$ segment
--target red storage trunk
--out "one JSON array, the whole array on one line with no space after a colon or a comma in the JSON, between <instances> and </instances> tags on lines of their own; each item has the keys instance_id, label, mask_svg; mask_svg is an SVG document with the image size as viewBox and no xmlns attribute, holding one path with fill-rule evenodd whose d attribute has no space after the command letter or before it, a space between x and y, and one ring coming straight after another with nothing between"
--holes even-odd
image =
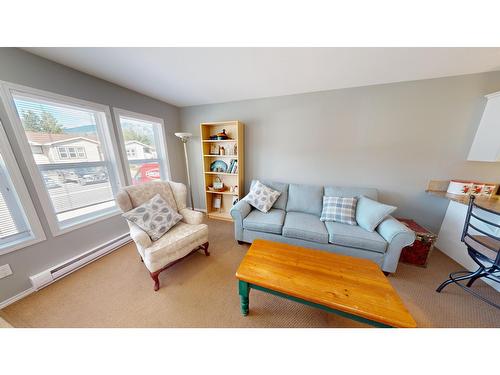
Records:
<instances>
[{"instance_id":1,"label":"red storage trunk","mask_svg":"<svg viewBox=\"0 0 500 375\"><path fill-rule=\"evenodd\" d=\"M396 219L404 224L416 233L416 240L412 245L404 247L400 257L400 261L406 263L424 267L426 267L429 255L432 251L437 238L437 236L425 228L416 223L414 220L402 218L398 218Z\"/></svg>"}]
</instances>

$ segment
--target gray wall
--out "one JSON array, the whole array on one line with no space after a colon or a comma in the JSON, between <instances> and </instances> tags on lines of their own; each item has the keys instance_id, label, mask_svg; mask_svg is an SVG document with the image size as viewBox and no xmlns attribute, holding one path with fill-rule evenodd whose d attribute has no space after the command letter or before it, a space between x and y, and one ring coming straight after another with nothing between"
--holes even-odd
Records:
<instances>
[{"instance_id":1,"label":"gray wall","mask_svg":"<svg viewBox=\"0 0 500 375\"><path fill-rule=\"evenodd\" d=\"M429 180L458 178L500 182L500 163L467 162L466 158L485 105L484 95L500 90L500 72L489 73L373 86L219 104L180 108L182 129L198 135L189 145L189 153L192 166L195 206L204 208L204 202L199 130L199 122L230 120L238 119L245 123L246 192L251 178L267 178L286 182L375 187L379 189L381 201L398 206L397 215L413 218L437 233L449 202L423 193Z\"/></svg>"},{"instance_id":2,"label":"gray wall","mask_svg":"<svg viewBox=\"0 0 500 375\"><path fill-rule=\"evenodd\" d=\"M173 134L180 129L178 108L52 62L18 49L8 48L0 48L0 80L16 83L73 97L163 118L165 123L167 138L167 146L173 180L185 181L184 162L178 155L183 155L181 145ZM0 256L0 266L9 262L14 274L0 280L0 302L31 287L28 277L127 232L127 226L121 217L117 216L54 238L51 234L46 220L27 170L24 158L16 142L10 121L2 104L0 104L0 118L5 128L27 186L48 240L32 246Z\"/></svg>"}]
</instances>

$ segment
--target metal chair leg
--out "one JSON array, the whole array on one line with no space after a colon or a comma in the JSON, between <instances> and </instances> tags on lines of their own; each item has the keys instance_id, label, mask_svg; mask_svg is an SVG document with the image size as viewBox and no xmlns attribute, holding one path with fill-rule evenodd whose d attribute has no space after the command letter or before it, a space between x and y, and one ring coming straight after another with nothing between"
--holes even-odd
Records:
<instances>
[{"instance_id":1,"label":"metal chair leg","mask_svg":"<svg viewBox=\"0 0 500 375\"><path fill-rule=\"evenodd\" d=\"M436 292L440 293L441 292L443 288L452 283L456 283L458 281L464 280L475 277L476 276L480 274L483 270L484 269L480 268L477 271L473 272L471 272L463 276L457 277L456 278L452 276L454 274L449 274L449 279L443 282L436 290Z\"/></svg>"},{"instance_id":2,"label":"metal chair leg","mask_svg":"<svg viewBox=\"0 0 500 375\"><path fill-rule=\"evenodd\" d=\"M478 275L472 277L466 285L467 287L471 287L476 280L484 276L488 275L488 273L487 272L483 272L485 271L483 267L481 274L480 272Z\"/></svg>"}]
</instances>

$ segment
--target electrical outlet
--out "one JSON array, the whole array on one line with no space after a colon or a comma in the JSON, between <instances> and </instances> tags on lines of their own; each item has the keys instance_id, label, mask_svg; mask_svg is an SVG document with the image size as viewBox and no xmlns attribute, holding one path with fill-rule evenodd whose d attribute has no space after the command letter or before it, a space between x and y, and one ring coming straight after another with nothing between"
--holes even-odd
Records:
<instances>
[{"instance_id":1,"label":"electrical outlet","mask_svg":"<svg viewBox=\"0 0 500 375\"><path fill-rule=\"evenodd\" d=\"M12 274L12 271L9 264L4 264L6 265L0 266L0 279L8 276Z\"/></svg>"}]
</instances>

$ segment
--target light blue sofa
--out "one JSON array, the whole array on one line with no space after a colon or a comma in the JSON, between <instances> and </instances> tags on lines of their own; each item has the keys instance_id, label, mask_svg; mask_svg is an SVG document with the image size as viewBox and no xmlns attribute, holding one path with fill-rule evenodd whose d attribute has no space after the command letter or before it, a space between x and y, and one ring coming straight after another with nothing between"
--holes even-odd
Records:
<instances>
[{"instance_id":1,"label":"light blue sofa","mask_svg":"<svg viewBox=\"0 0 500 375\"><path fill-rule=\"evenodd\" d=\"M396 270L402 248L413 243L415 239L415 233L391 216L387 217L377 228L375 232L370 232L358 226L353 226L336 222L324 222L320 221L322 209L323 196L355 197L363 195L374 200L378 200L378 193L376 189L368 188L354 188L331 186L318 186L280 183L272 181L259 180L264 184L276 190L281 191L281 195L267 214L255 209L244 200L240 200L230 211L234 221L235 237L238 242L252 243L254 239L260 238L338 253L372 260L378 264L384 272L393 274Z\"/></svg>"}]
</instances>

